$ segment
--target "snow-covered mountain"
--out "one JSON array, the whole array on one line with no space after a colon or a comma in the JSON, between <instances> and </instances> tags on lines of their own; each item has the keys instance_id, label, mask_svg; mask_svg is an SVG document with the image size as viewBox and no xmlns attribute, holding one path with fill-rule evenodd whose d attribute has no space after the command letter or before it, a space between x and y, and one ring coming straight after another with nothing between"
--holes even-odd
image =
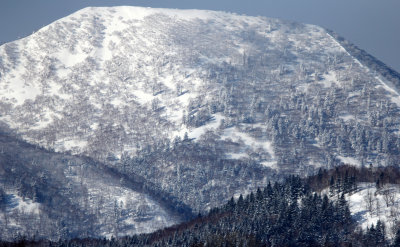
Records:
<instances>
[{"instance_id":1,"label":"snow-covered mountain","mask_svg":"<svg viewBox=\"0 0 400 247\"><path fill-rule=\"evenodd\" d=\"M332 33L320 27L261 17L252 17L214 11L155 9L123 6L108 8L86 8L46 26L28 37L0 46L0 119L5 129L30 143L49 150L88 157L129 178L139 176L157 187L157 191L171 195L195 211L205 211L231 197L263 185L269 180L288 173L306 175L321 167L329 168L342 163L361 165L372 163L382 165L395 164L399 158L400 97L396 86L399 80L398 75L370 58ZM99 189L102 193L113 189Z\"/></svg>"}]
</instances>

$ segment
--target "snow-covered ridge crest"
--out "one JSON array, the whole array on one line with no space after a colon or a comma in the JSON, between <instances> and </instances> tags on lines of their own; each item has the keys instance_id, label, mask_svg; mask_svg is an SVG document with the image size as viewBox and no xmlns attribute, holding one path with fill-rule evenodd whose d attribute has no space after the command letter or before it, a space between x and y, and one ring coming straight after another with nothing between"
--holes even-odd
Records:
<instances>
[{"instance_id":1,"label":"snow-covered ridge crest","mask_svg":"<svg viewBox=\"0 0 400 247\"><path fill-rule=\"evenodd\" d=\"M200 19L207 19L215 17L219 12L207 10L187 9L188 10L178 9L154 8L147 7L129 6L117 6L113 7L88 7L75 12L72 16L85 14L94 15L100 15L112 13L112 14L129 19L142 19L150 15L160 13L167 15L176 17L182 19L186 18L187 19L199 18Z\"/></svg>"},{"instance_id":2,"label":"snow-covered ridge crest","mask_svg":"<svg viewBox=\"0 0 400 247\"><path fill-rule=\"evenodd\" d=\"M42 28L37 32L44 31L50 26L60 22L67 22L73 19L84 17L93 17L104 18L104 22L108 18L113 18L121 21L134 20L142 20L147 17L152 15L161 14L172 18L176 20L189 20L198 19L202 20L215 19L222 19L227 18L231 19L236 16L239 19L246 19L255 21L260 18L267 19L264 17L256 17L241 15L220 11L193 9L156 8L133 6L115 6L113 7L86 7L58 20L51 24Z\"/></svg>"},{"instance_id":3,"label":"snow-covered ridge crest","mask_svg":"<svg viewBox=\"0 0 400 247\"><path fill-rule=\"evenodd\" d=\"M236 16L236 18L244 19L245 18L250 20L262 18L263 19L268 19L265 17L256 17L221 11L206 10L198 9L186 9L164 8L141 7L137 6L116 6L112 7L87 7L77 11L74 13L64 18L74 17L85 14L88 15L98 15L98 16L110 14L110 13L119 17L130 19L142 19L150 15L157 14L161 14L173 17L179 19L191 20L194 19L200 19L204 20L209 19L213 19L232 18Z\"/></svg>"}]
</instances>

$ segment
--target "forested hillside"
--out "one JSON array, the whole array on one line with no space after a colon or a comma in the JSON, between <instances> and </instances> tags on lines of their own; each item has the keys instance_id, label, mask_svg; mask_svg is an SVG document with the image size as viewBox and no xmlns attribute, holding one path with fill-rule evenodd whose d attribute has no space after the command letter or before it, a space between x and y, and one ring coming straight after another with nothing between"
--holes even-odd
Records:
<instances>
[{"instance_id":1,"label":"forested hillside","mask_svg":"<svg viewBox=\"0 0 400 247\"><path fill-rule=\"evenodd\" d=\"M357 227L357 223L351 214L348 204L345 198L345 193L341 193L339 197L330 198L327 194L319 194L313 191L312 187L318 185L309 186L310 181L315 181L314 178L306 179L292 176L280 183L268 184L265 188L255 191L244 197L240 195L238 199L232 199L221 207L214 208L205 216L200 215L192 221L164 229L151 234L132 236L108 240L90 239L77 239L68 241L54 242L41 241L35 242L26 241L21 243L34 246L89 246L221 246L362 246L369 247L397 246L400 242L400 230L393 240L387 240L385 224L379 220L364 231Z\"/></svg>"}]
</instances>

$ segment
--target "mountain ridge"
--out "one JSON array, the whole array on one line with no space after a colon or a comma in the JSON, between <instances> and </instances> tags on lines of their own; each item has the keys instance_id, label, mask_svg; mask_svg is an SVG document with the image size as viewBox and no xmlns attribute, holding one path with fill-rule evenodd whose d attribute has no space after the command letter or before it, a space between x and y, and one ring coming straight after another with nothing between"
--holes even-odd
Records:
<instances>
[{"instance_id":1,"label":"mountain ridge","mask_svg":"<svg viewBox=\"0 0 400 247\"><path fill-rule=\"evenodd\" d=\"M108 167L106 174L117 173L124 179L141 177L146 183L154 185L161 194L171 196L173 212L182 207L184 212L206 212L232 197L247 193L290 174L305 176L316 173L319 168L331 168L346 162L359 167L372 163L383 166L396 164L400 156L400 95L391 85L398 75L330 32L320 27L264 17L252 17L213 11L157 9L133 7L113 7L109 8L86 8L50 24L26 38L0 46L0 121L23 140L60 154L85 156ZM91 190L87 197L97 197L98 190ZM109 186L125 195L115 188L119 181ZM62 172L67 176L71 172L67 169Z\"/></svg>"}]
</instances>

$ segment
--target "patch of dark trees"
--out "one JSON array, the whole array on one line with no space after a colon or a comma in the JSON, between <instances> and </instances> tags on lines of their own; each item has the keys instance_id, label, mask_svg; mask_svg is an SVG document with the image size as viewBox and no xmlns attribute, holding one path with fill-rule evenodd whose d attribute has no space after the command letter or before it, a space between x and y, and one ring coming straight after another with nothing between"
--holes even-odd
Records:
<instances>
[{"instance_id":1,"label":"patch of dark trees","mask_svg":"<svg viewBox=\"0 0 400 247\"><path fill-rule=\"evenodd\" d=\"M342 191L338 191L347 193L354 189L354 184L359 183L375 183L378 189L386 184L400 184L400 169L396 166L378 167L371 165L359 167L360 168L348 165L343 165L329 170L325 169L320 169L316 175L310 176L305 179L305 183L311 187L313 191L320 191L331 186L336 184L338 182L342 184Z\"/></svg>"}]
</instances>

